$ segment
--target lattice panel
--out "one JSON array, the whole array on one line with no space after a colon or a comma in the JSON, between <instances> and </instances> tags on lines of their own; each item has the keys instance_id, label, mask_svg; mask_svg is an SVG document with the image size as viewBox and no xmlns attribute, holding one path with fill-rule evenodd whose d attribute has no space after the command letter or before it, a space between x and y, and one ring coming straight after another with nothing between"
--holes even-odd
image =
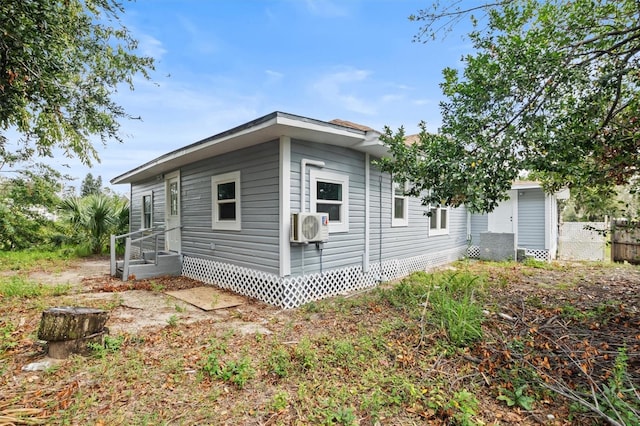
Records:
<instances>
[{"instance_id":1,"label":"lattice panel","mask_svg":"<svg viewBox=\"0 0 640 426\"><path fill-rule=\"evenodd\" d=\"M399 276L405 276L412 272L422 270L426 270L452 262L464 256L466 250L466 246L461 246L456 248L444 251L434 254L430 254L418 256L406 259L399 260L400 269L399 270Z\"/></svg>"},{"instance_id":2,"label":"lattice panel","mask_svg":"<svg viewBox=\"0 0 640 426\"><path fill-rule=\"evenodd\" d=\"M183 262L183 275L207 283L216 285L222 288L228 289L240 294L258 299L270 304L278 306L282 306L283 299L281 281L280 277L276 275L230 264L199 258L185 256Z\"/></svg>"},{"instance_id":3,"label":"lattice panel","mask_svg":"<svg viewBox=\"0 0 640 426\"><path fill-rule=\"evenodd\" d=\"M530 256L538 260L545 261L549 261L549 251L544 249L525 249L525 256ZM477 259L480 255L480 250L479 246L469 246L467 249L467 257Z\"/></svg>"},{"instance_id":4,"label":"lattice panel","mask_svg":"<svg viewBox=\"0 0 640 426\"><path fill-rule=\"evenodd\" d=\"M464 255L466 247L462 247L435 254L428 254L400 260L395 259L378 264L371 264L368 272L363 272L361 265L300 276L282 278L276 275L247 268L200 258L185 256L183 262L183 276L195 279L251 297L261 300L267 303L288 309L297 307L309 302L376 286L381 281L394 279L405 276L414 271L425 270L456 260Z\"/></svg>"},{"instance_id":5,"label":"lattice panel","mask_svg":"<svg viewBox=\"0 0 640 426\"><path fill-rule=\"evenodd\" d=\"M548 250L540 249L525 249L525 256L532 257L537 260L544 261L549 261L550 259Z\"/></svg>"},{"instance_id":6,"label":"lattice panel","mask_svg":"<svg viewBox=\"0 0 640 426\"><path fill-rule=\"evenodd\" d=\"M350 292L377 285L380 277L379 270L379 265L371 265L369 272L363 273L361 266L357 266L327 271L322 274L318 273L294 277L287 277L283 279L284 295L285 296L282 306L285 308L294 308L309 302L337 295L346 294Z\"/></svg>"}]
</instances>

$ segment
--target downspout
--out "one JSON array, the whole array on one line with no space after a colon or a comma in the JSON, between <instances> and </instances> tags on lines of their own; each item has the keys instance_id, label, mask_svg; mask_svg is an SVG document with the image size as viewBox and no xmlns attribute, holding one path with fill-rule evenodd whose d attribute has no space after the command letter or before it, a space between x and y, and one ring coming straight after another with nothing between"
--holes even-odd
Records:
<instances>
[{"instance_id":1,"label":"downspout","mask_svg":"<svg viewBox=\"0 0 640 426\"><path fill-rule=\"evenodd\" d=\"M325 163L322 161L312 160L303 158L301 161L300 174L300 212L303 213L305 212L306 204L306 169L308 165L317 167L321 168L325 166ZM302 272L303 276L305 273L305 264L304 266L305 258L305 244L300 244L301 250Z\"/></svg>"},{"instance_id":2,"label":"downspout","mask_svg":"<svg viewBox=\"0 0 640 426\"><path fill-rule=\"evenodd\" d=\"M386 280L383 275L382 266L382 242L383 238L382 225L382 179L382 174L380 174L379 179L379 263L380 271L379 282L382 282Z\"/></svg>"},{"instance_id":3,"label":"downspout","mask_svg":"<svg viewBox=\"0 0 640 426\"><path fill-rule=\"evenodd\" d=\"M307 159L302 158L301 163L301 167L300 174L301 172L300 183L300 213L305 212L306 205L306 167L307 165L311 166L315 166L321 168L325 166L324 161L319 161Z\"/></svg>"},{"instance_id":4,"label":"downspout","mask_svg":"<svg viewBox=\"0 0 640 426\"><path fill-rule=\"evenodd\" d=\"M365 244L363 258L363 273L369 273L370 241L370 154L366 152L365 157Z\"/></svg>"}]
</instances>

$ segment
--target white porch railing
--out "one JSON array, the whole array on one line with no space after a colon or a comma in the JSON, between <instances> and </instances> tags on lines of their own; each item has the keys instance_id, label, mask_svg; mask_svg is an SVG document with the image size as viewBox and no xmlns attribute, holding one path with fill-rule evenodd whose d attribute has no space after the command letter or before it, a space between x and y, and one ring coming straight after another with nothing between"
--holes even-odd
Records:
<instances>
[{"instance_id":1,"label":"white porch railing","mask_svg":"<svg viewBox=\"0 0 640 426\"><path fill-rule=\"evenodd\" d=\"M125 240L125 250L123 260L122 280L127 281L129 274L129 269L132 253L133 244L139 243L139 249L138 254L142 257L144 242L153 238L154 240L154 253L155 251L154 261L157 266L158 241L158 237L174 230L182 228L182 226L178 226L166 230L160 229L155 230L150 228L143 229L120 235L110 235L110 272L111 276L115 276L117 272L116 247L117 240L124 238ZM133 239L132 240L131 236L141 235L143 236ZM148 233L147 236L143 234Z\"/></svg>"}]
</instances>

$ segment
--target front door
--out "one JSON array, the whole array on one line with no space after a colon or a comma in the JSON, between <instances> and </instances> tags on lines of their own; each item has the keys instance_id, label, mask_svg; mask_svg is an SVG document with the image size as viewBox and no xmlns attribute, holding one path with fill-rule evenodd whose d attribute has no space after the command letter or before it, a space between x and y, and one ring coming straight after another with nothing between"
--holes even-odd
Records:
<instances>
[{"instance_id":1,"label":"front door","mask_svg":"<svg viewBox=\"0 0 640 426\"><path fill-rule=\"evenodd\" d=\"M500 203L493 212L489 213L488 218L488 231L498 233L515 233L517 222L517 191L511 190L508 193L510 198L508 200L502 201Z\"/></svg>"},{"instance_id":2,"label":"front door","mask_svg":"<svg viewBox=\"0 0 640 426\"><path fill-rule=\"evenodd\" d=\"M180 173L177 171L165 175L165 192L166 196L165 211L165 229L177 228L166 233L165 240L165 249L170 251L181 252L181 229L177 227L181 226L181 218L180 214L181 210L180 201Z\"/></svg>"}]
</instances>

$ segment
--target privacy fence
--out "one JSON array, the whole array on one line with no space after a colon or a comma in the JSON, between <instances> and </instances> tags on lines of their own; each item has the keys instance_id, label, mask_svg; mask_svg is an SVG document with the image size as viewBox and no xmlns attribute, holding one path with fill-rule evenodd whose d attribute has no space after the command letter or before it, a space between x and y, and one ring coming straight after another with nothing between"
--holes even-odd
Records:
<instances>
[{"instance_id":1,"label":"privacy fence","mask_svg":"<svg viewBox=\"0 0 640 426\"><path fill-rule=\"evenodd\" d=\"M624 219L614 219L611 224L611 257L614 262L628 262L634 264L640 264L640 221L631 221Z\"/></svg>"},{"instance_id":2,"label":"privacy fence","mask_svg":"<svg viewBox=\"0 0 640 426\"><path fill-rule=\"evenodd\" d=\"M558 247L558 258L562 260L574 260L601 261L605 260L606 238L608 227L608 222L564 222L560 224Z\"/></svg>"}]
</instances>

